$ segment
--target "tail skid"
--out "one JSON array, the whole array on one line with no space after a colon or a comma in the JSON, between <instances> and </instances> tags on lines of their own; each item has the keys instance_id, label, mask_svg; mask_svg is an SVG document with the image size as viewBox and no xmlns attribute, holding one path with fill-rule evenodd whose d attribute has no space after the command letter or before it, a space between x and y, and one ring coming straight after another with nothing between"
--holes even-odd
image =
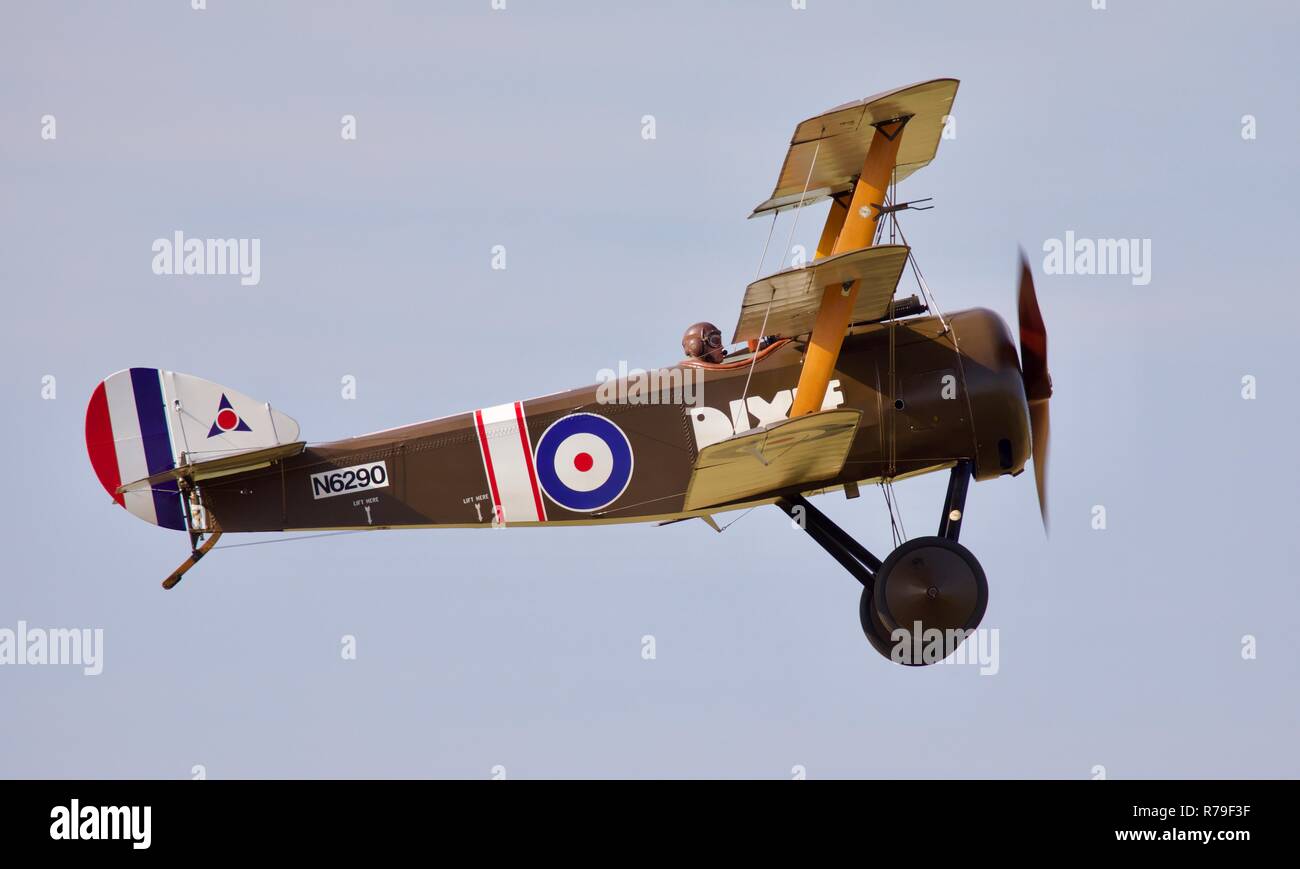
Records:
<instances>
[{"instance_id":1,"label":"tail skid","mask_svg":"<svg viewBox=\"0 0 1300 869\"><path fill-rule=\"evenodd\" d=\"M186 573L213 548L217 541L222 535L220 528L216 526L214 521L214 528L210 533L207 540L200 545L192 548L192 553L185 561L162 582L162 588L169 590L179 583ZM201 533L192 533L192 544L197 543Z\"/></svg>"}]
</instances>

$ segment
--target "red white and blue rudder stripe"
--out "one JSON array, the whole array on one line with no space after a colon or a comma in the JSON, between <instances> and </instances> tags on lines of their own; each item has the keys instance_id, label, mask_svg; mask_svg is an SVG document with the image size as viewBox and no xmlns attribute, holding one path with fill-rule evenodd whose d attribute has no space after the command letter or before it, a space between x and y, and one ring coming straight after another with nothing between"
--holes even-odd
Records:
<instances>
[{"instance_id":1,"label":"red white and blue rudder stripe","mask_svg":"<svg viewBox=\"0 0 1300 869\"><path fill-rule=\"evenodd\" d=\"M88 404L85 428L88 453L95 473L114 501L138 517L161 527L178 530L185 530L183 506L177 483L169 480L138 491L118 493L118 487L175 468L175 455L170 434L161 373L157 368L133 368L112 374L96 387Z\"/></svg>"}]
</instances>

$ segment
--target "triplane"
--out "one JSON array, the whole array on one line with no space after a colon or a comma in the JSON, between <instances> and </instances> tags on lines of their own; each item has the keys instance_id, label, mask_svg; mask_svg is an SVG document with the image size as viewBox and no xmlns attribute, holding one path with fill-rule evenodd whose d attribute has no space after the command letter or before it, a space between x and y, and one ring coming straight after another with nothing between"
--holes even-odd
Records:
<instances>
[{"instance_id":1,"label":"triplane","mask_svg":"<svg viewBox=\"0 0 1300 869\"><path fill-rule=\"evenodd\" d=\"M898 225L899 213L919 205L898 200L895 185L933 160L958 87L957 80L938 78L841 106L798 124L772 195L752 215L767 215L831 200L813 261L757 279L746 288L730 354L716 328L701 323L686 333L687 358L672 367L702 389L703 402L608 401L623 391L591 386L332 442L306 444L294 419L239 392L189 375L147 367L118 371L98 385L87 408L86 437L93 469L115 502L149 523L190 533L191 555L162 585L171 589L224 533L337 529L454 528L576 525L702 519L717 529L715 514L767 504L778 505L862 585L859 619L870 644L886 657L917 628L960 637L979 626L989 598L986 577L976 558L959 542L969 482L1019 474L1032 456L1044 523L1050 380L1046 363L1046 335L1029 269L1022 257L1018 300L1020 355L1004 320L988 309L940 313ZM882 561L808 502L809 495L838 489L855 498L862 483L881 485L893 520L892 483L911 476L946 470L950 478L935 535L902 540ZM899 298L897 286L910 264L922 295Z\"/></svg>"}]
</instances>

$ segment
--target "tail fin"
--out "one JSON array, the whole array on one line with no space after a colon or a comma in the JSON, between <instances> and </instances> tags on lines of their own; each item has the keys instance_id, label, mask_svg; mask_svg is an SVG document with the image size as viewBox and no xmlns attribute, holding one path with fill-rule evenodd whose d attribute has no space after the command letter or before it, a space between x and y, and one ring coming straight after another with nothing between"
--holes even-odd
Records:
<instances>
[{"instance_id":1,"label":"tail fin","mask_svg":"<svg viewBox=\"0 0 1300 869\"><path fill-rule=\"evenodd\" d=\"M165 528L186 530L184 506L176 480L161 481L127 491L123 487L177 468L296 442L300 426L286 415L239 392L193 376L150 368L133 368L113 373L96 387L88 404L85 430L90 461L99 480L114 501L138 517Z\"/></svg>"}]
</instances>

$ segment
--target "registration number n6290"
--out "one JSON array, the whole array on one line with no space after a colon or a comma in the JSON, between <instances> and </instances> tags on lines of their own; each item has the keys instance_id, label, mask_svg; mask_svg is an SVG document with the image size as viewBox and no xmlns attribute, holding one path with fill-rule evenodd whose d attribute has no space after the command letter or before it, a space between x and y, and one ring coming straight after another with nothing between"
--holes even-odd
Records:
<instances>
[{"instance_id":1,"label":"registration number n6290","mask_svg":"<svg viewBox=\"0 0 1300 869\"><path fill-rule=\"evenodd\" d=\"M385 462L379 461L373 463L353 466L312 474L310 478L313 498L318 499L388 486L388 475Z\"/></svg>"}]
</instances>

